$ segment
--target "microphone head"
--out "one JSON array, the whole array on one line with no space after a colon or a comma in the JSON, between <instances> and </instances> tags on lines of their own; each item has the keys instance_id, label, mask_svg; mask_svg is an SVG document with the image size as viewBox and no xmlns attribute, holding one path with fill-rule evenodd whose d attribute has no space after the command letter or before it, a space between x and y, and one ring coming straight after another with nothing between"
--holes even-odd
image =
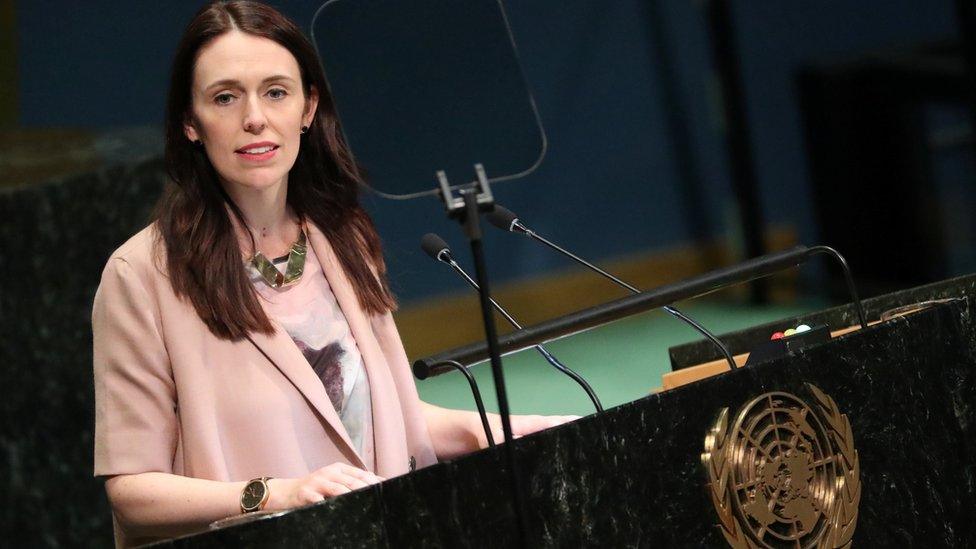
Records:
<instances>
[{"instance_id":1,"label":"microphone head","mask_svg":"<svg viewBox=\"0 0 976 549\"><path fill-rule=\"evenodd\" d=\"M505 231L515 231L518 220L518 216L506 208L496 204L493 211L488 214L487 217L488 221L493 225Z\"/></svg>"},{"instance_id":2,"label":"microphone head","mask_svg":"<svg viewBox=\"0 0 976 549\"><path fill-rule=\"evenodd\" d=\"M450 249L447 243L438 235L434 233L426 233L421 240L421 247L424 252L432 258L438 261L442 261L442 254L446 253L450 256Z\"/></svg>"}]
</instances>

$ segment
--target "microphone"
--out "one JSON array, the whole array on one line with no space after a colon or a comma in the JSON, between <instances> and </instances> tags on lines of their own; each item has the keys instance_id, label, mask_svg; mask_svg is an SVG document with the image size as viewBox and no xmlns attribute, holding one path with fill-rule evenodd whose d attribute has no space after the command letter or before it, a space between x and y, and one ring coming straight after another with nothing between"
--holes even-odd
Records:
<instances>
[{"instance_id":1,"label":"microphone","mask_svg":"<svg viewBox=\"0 0 976 549\"><path fill-rule=\"evenodd\" d=\"M516 214L505 208L496 204L493 211L487 215L488 221L494 226L507 232L522 234L538 241L594 271L624 288L635 294L641 294L640 290L598 267L539 235L524 225ZM672 306L663 306L665 311L688 324L719 348L732 370L738 369L734 359L728 348L715 336L700 324Z\"/></svg>"},{"instance_id":2,"label":"microphone","mask_svg":"<svg viewBox=\"0 0 976 549\"><path fill-rule=\"evenodd\" d=\"M450 264L454 261L448 245L440 236L434 233L426 233L421 240L421 248L427 255L439 262Z\"/></svg>"},{"instance_id":3,"label":"microphone","mask_svg":"<svg viewBox=\"0 0 976 549\"><path fill-rule=\"evenodd\" d=\"M439 235L432 233L426 233L421 240L421 247L425 253L433 259L441 263L447 264L473 288L477 291L479 287L476 281L466 273L455 260L447 243ZM603 412L603 406L589 384L578 374L563 364L541 344L533 346L552 366L575 381L586 393L598 412ZM499 304L493 298L489 298L491 305L513 326L517 329L522 329L521 325Z\"/></svg>"}]
</instances>

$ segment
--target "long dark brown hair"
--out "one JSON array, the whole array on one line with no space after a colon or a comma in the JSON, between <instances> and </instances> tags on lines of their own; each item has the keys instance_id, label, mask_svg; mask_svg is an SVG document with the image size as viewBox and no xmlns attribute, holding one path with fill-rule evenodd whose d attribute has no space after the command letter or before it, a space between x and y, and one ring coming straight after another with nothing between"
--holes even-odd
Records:
<instances>
[{"instance_id":1,"label":"long dark brown hair","mask_svg":"<svg viewBox=\"0 0 976 549\"><path fill-rule=\"evenodd\" d=\"M192 118L191 88L195 63L200 50L216 38L232 30L272 40L287 49L298 61L306 99L313 86L320 96L316 115L302 140L298 157L288 176L287 203L300 218L315 224L328 238L353 285L361 307L369 313L383 313L395 309L395 301L387 285L380 241L372 222L359 203L360 172L342 136L334 106L318 57L310 42L292 22L269 6L249 1L214 2L200 10L184 32L173 63L165 123L165 164L170 180L155 210L160 243L165 245L167 271L176 294L189 300L212 333L221 338L239 340L251 332L274 333L274 327L261 305L247 273L230 214L246 225L242 214L224 190L203 148L190 142L184 132L184 123Z\"/></svg>"}]
</instances>

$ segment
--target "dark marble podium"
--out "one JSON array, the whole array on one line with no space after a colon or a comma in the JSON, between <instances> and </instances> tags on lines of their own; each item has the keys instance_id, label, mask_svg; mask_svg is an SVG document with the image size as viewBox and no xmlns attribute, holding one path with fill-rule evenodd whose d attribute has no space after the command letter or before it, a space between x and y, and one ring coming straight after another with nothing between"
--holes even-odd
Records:
<instances>
[{"instance_id":1,"label":"dark marble podium","mask_svg":"<svg viewBox=\"0 0 976 549\"><path fill-rule=\"evenodd\" d=\"M700 461L704 438L721 407L737 408L759 394L778 390L802 395L805 383L813 383L831 396L849 418L860 458L862 495L854 545L888 547L976 547L976 332L973 321L973 277L969 277L874 300L867 307L874 311L913 300L955 296L961 299L840 337L786 356L635 401L513 443L527 501L529 546L632 546L725 547ZM271 546L498 547L515 545L515 519L507 490L502 450L493 448L452 462L443 463L313 506L287 512L282 515L166 542L162 545L180 547ZM757 338L764 328L727 336L736 353L739 346ZM840 309L826 313L839 322L849 313ZM683 356L705 351L688 348Z\"/></svg>"}]
</instances>

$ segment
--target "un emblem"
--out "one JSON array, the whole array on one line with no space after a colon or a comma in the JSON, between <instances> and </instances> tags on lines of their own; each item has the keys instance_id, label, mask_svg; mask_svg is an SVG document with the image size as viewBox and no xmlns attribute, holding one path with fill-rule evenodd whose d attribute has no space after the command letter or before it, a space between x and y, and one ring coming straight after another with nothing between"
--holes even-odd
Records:
<instances>
[{"instance_id":1,"label":"un emblem","mask_svg":"<svg viewBox=\"0 0 976 549\"><path fill-rule=\"evenodd\" d=\"M719 527L730 546L738 548L782 547L801 548L830 548L849 547L856 524L860 493L859 462L849 421L839 410L833 399L811 384L805 384L813 398L813 408L795 395L783 392L770 392L757 397L742 408L729 429L729 409L724 408L706 437L702 462L706 470L709 492L719 518Z\"/></svg>"}]
</instances>

